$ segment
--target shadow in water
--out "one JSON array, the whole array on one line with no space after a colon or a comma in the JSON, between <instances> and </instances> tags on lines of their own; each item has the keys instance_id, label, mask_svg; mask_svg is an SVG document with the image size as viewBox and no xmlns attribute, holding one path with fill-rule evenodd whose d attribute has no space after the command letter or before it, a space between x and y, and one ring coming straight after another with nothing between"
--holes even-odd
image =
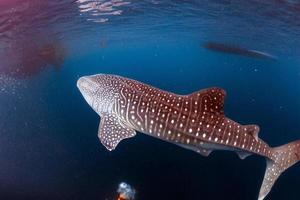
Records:
<instances>
[{"instance_id":1,"label":"shadow in water","mask_svg":"<svg viewBox=\"0 0 300 200\"><path fill-rule=\"evenodd\" d=\"M5 75L16 78L25 78L30 77L39 73L47 68L51 67L57 69L61 68L67 55L67 50L65 46L61 42L57 40L53 40L47 41L40 40L40 41L32 43L26 43L22 44L18 43L13 45L4 52L6 63L0 67L0 74Z\"/></svg>"}]
</instances>

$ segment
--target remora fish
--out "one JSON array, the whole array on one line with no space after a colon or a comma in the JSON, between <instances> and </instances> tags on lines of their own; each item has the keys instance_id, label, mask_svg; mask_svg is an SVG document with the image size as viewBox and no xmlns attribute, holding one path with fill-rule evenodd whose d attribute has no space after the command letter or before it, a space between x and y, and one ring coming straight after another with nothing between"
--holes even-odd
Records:
<instances>
[{"instance_id":1,"label":"remora fish","mask_svg":"<svg viewBox=\"0 0 300 200\"><path fill-rule=\"evenodd\" d=\"M113 150L121 140L135 136L137 131L178 145L185 148L195 151L204 156L208 156L213 150L228 150L236 152L242 160L250 154L257 154L266 158L267 164L265 176L260 191L258 199L261 200L269 193L273 185L281 173L299 161L300 157L300 140L278 147L272 148L258 137L259 127L256 125L242 125L228 118L224 115L223 108L225 95L225 91L219 88L211 88L198 91L188 95L179 95L161 90L137 81L113 75L97 74L99 75L87 76L82 77L78 80L77 85L88 104L100 115L101 119L99 127L98 136L102 144L109 150Z\"/></svg>"},{"instance_id":2,"label":"remora fish","mask_svg":"<svg viewBox=\"0 0 300 200\"><path fill-rule=\"evenodd\" d=\"M263 58L268 59L277 60L277 57L265 52L255 50L247 49L235 46L226 44L213 42L207 42L203 44L203 47L209 50L223 53L234 54L248 57L259 58Z\"/></svg>"}]
</instances>

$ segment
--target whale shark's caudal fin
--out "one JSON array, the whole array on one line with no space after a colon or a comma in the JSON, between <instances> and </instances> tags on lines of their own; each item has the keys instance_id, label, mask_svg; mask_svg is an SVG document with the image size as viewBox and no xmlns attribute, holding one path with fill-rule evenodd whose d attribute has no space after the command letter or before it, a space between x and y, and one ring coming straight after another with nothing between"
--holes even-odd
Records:
<instances>
[{"instance_id":1,"label":"whale shark's caudal fin","mask_svg":"<svg viewBox=\"0 0 300 200\"><path fill-rule=\"evenodd\" d=\"M273 185L280 175L287 169L297 163L300 159L300 140L298 140L282 146L275 148L272 149L273 155L272 154L272 159L267 158L267 166L263 182L261 187L259 196L258 200L263 200L270 191Z\"/></svg>"}]
</instances>

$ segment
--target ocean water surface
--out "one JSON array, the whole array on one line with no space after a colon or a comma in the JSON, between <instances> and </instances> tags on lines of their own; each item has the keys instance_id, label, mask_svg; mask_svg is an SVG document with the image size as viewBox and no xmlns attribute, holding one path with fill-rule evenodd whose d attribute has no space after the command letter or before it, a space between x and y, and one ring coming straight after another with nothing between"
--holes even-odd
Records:
<instances>
[{"instance_id":1,"label":"ocean water surface","mask_svg":"<svg viewBox=\"0 0 300 200\"><path fill-rule=\"evenodd\" d=\"M124 180L137 190L136 200L195 200L208 199L253 200L257 198L265 170L265 159L255 155L241 161L233 152L215 151L207 158L172 144L141 134L133 138L122 141L114 151L107 151L97 138L99 117L85 102L76 86L77 79L82 76L100 73L115 74L131 78L179 94L188 94L207 87L217 86L226 89L225 112L228 117L243 124L258 124L261 129L259 136L271 146L277 146L300 138L300 2L290 0L272 0L268 1L250 0L206 0L201 1L183 0L0 0L0 199L15 200L21 199L46 200L117 200L117 185ZM273 189L266 199L275 200L299 200L300 165L298 164L285 172L275 184ZM214 51L203 46L207 41L237 46L243 49L260 51L273 55L277 59L264 59Z\"/></svg>"}]
</instances>

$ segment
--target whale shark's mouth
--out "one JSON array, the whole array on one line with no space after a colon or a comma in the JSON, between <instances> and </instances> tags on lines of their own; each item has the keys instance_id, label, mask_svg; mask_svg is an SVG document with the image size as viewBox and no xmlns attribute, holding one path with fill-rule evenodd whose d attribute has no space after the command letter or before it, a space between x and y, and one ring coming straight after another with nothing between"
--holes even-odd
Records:
<instances>
[{"instance_id":1,"label":"whale shark's mouth","mask_svg":"<svg viewBox=\"0 0 300 200\"><path fill-rule=\"evenodd\" d=\"M92 106L93 98L94 95L97 90L97 84L92 78L87 76L82 76L84 77L79 78L77 82L77 86L79 89L85 100Z\"/></svg>"},{"instance_id":2,"label":"whale shark's mouth","mask_svg":"<svg viewBox=\"0 0 300 200\"><path fill-rule=\"evenodd\" d=\"M87 76L82 76L84 77L80 77L77 82L77 86L82 93L85 92L95 91L97 87L97 85L91 78Z\"/></svg>"},{"instance_id":3,"label":"whale shark's mouth","mask_svg":"<svg viewBox=\"0 0 300 200\"><path fill-rule=\"evenodd\" d=\"M77 81L77 87L80 89L84 87L86 81L87 83L88 79L85 75L84 77L80 77Z\"/></svg>"}]
</instances>

